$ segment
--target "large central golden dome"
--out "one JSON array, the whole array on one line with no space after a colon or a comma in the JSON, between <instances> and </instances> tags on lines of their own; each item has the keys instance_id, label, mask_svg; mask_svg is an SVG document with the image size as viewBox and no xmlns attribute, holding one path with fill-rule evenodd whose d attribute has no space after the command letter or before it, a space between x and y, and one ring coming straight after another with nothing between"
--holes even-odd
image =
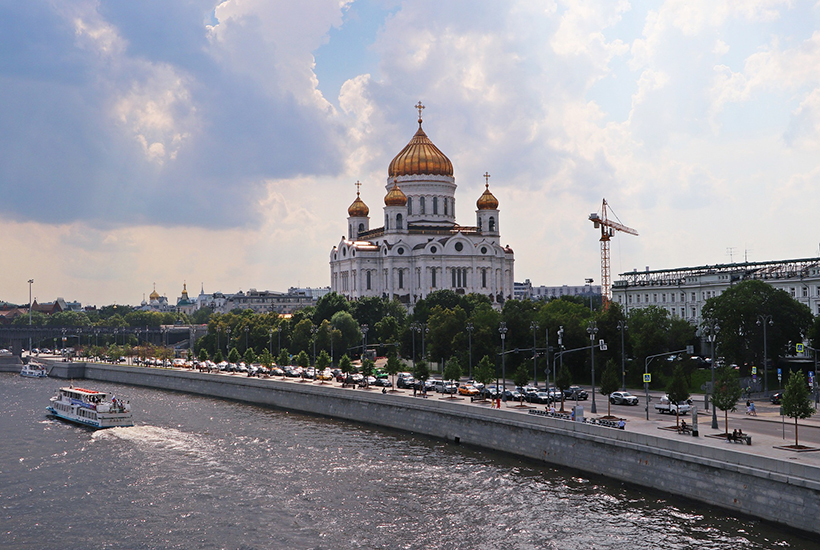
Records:
<instances>
[{"instance_id":1,"label":"large central golden dome","mask_svg":"<svg viewBox=\"0 0 820 550\"><path fill-rule=\"evenodd\" d=\"M387 174L392 177L411 175L432 175L453 176L453 169L451 161L438 149L426 135L421 126L421 119L419 119L419 129L410 141L398 155L391 161Z\"/></svg>"}]
</instances>

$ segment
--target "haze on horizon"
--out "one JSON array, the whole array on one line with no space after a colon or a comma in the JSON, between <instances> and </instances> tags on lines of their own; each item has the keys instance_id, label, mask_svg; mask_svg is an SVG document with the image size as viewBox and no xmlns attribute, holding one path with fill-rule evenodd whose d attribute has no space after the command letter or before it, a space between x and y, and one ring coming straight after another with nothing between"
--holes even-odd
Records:
<instances>
[{"instance_id":1,"label":"haze on horizon","mask_svg":"<svg viewBox=\"0 0 820 550\"><path fill-rule=\"evenodd\" d=\"M154 288L174 301L187 281L189 293L265 289L329 285L328 253L346 229L346 215L359 179L374 227L380 225L388 163L417 130L415 102L423 101L425 133L454 162L457 221L471 226L486 171L500 206L502 243L516 250L515 280L541 285L580 285L588 277L600 280L599 234L587 219L605 197L622 223L638 230L641 236L616 235L612 247L613 280L624 271L818 256L819 235L812 229L820 171L820 3L778 0L558 1L309 0L57 1L6 3L0 10L0 73L5 107L0 113L0 258L0 300L27 304L29 278L40 302L62 297L88 304L137 303Z\"/></svg>"}]
</instances>

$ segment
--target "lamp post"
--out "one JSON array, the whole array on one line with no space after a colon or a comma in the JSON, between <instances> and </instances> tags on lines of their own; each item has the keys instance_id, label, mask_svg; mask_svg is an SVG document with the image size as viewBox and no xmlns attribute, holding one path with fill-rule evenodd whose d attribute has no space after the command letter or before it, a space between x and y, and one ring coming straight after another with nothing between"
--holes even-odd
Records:
<instances>
[{"instance_id":1,"label":"lamp post","mask_svg":"<svg viewBox=\"0 0 820 550\"><path fill-rule=\"evenodd\" d=\"M707 340L711 342L711 393L713 396L715 389L715 343L717 334L719 331L719 327L716 320L712 319L705 319L703 326L703 331L706 335ZM711 429L718 429L716 410L712 402L712 418Z\"/></svg>"},{"instance_id":2,"label":"lamp post","mask_svg":"<svg viewBox=\"0 0 820 550\"><path fill-rule=\"evenodd\" d=\"M539 328L539 325L535 321L531 321L530 327L533 333L533 364L534 384L537 388L537 362L536 339L536 332Z\"/></svg>"},{"instance_id":3,"label":"lamp post","mask_svg":"<svg viewBox=\"0 0 820 550\"><path fill-rule=\"evenodd\" d=\"M420 326L418 322L414 322L410 324L410 329L412 333L412 351L413 353L412 358L414 365L416 361L415 343L415 339L416 333L420 331Z\"/></svg>"},{"instance_id":4,"label":"lamp post","mask_svg":"<svg viewBox=\"0 0 820 550\"><path fill-rule=\"evenodd\" d=\"M471 381L472 379L472 354L471 339L474 328L473 324L470 322L468 322L465 327L468 333L469 358L468 367L468 376Z\"/></svg>"},{"instance_id":5,"label":"lamp post","mask_svg":"<svg viewBox=\"0 0 820 550\"><path fill-rule=\"evenodd\" d=\"M367 334L369 330L369 326L366 324L361 325L362 338L363 336L362 352L361 354L362 366L365 359L365 355L367 344Z\"/></svg>"},{"instance_id":6,"label":"lamp post","mask_svg":"<svg viewBox=\"0 0 820 550\"><path fill-rule=\"evenodd\" d=\"M764 398L769 396L767 379L768 365L767 342L767 325L772 326L773 324L772 315L768 314L759 314L757 317L757 325L763 327L764 358L763 370L764 372Z\"/></svg>"},{"instance_id":7,"label":"lamp post","mask_svg":"<svg viewBox=\"0 0 820 550\"><path fill-rule=\"evenodd\" d=\"M29 355L31 355L32 343L31 333L32 319L32 286L34 282L34 279L28 279L29 289L29 345L28 347Z\"/></svg>"},{"instance_id":8,"label":"lamp post","mask_svg":"<svg viewBox=\"0 0 820 550\"><path fill-rule=\"evenodd\" d=\"M506 392L506 382L505 359L505 340L506 334L508 330L505 322L501 322L498 330L500 334L502 342L502 392Z\"/></svg>"},{"instance_id":9,"label":"lamp post","mask_svg":"<svg viewBox=\"0 0 820 550\"><path fill-rule=\"evenodd\" d=\"M226 356L229 352L230 348L230 341L231 327L227 327L226 330L226 335L227 333L226 340Z\"/></svg>"},{"instance_id":10,"label":"lamp post","mask_svg":"<svg viewBox=\"0 0 820 550\"><path fill-rule=\"evenodd\" d=\"M559 330L557 331L558 341L558 350L561 362L561 366L563 369L563 354L562 352L564 347L563 344L563 337L564 333L563 326L559 326ZM555 362L553 359L553 384L557 384L557 376Z\"/></svg>"},{"instance_id":11,"label":"lamp post","mask_svg":"<svg viewBox=\"0 0 820 550\"><path fill-rule=\"evenodd\" d=\"M244 328L245 336L245 352L247 352L248 348L248 337L250 328L249 326L245 326Z\"/></svg>"},{"instance_id":12,"label":"lamp post","mask_svg":"<svg viewBox=\"0 0 820 550\"><path fill-rule=\"evenodd\" d=\"M221 343L220 339L221 333L221 326L217 326L216 328L217 336L217 348L216 346L217 351L221 351Z\"/></svg>"},{"instance_id":13,"label":"lamp post","mask_svg":"<svg viewBox=\"0 0 820 550\"><path fill-rule=\"evenodd\" d=\"M269 331L269 354L272 355L272 339L273 331L272 327Z\"/></svg>"},{"instance_id":14,"label":"lamp post","mask_svg":"<svg viewBox=\"0 0 820 550\"><path fill-rule=\"evenodd\" d=\"M625 354L624 337L624 333L628 328L626 323L623 319L617 322L617 327L621 333L621 337L622 373L622 391L626 391L625 384Z\"/></svg>"},{"instance_id":15,"label":"lamp post","mask_svg":"<svg viewBox=\"0 0 820 550\"><path fill-rule=\"evenodd\" d=\"M590 306L590 310L591 314L593 312L592 295L592 286L591 286L594 280L591 278L586 278L585 281L586 286L588 286L588 294ZM591 412L595 412L594 410Z\"/></svg>"},{"instance_id":16,"label":"lamp post","mask_svg":"<svg viewBox=\"0 0 820 550\"><path fill-rule=\"evenodd\" d=\"M333 340L333 325L329 324L330 345L331 349L331 367L335 367L334 341Z\"/></svg>"},{"instance_id":17,"label":"lamp post","mask_svg":"<svg viewBox=\"0 0 820 550\"><path fill-rule=\"evenodd\" d=\"M547 366L545 372L547 378L546 383L546 387L548 391L549 388L549 372L550 358L549 353L551 349L549 342L549 328L545 326L545 355Z\"/></svg>"},{"instance_id":18,"label":"lamp post","mask_svg":"<svg viewBox=\"0 0 820 550\"><path fill-rule=\"evenodd\" d=\"M316 376L315 372L316 362L316 336L319 329L316 325L311 326L310 332L311 332L313 343L313 356L314 376L314 380Z\"/></svg>"},{"instance_id":19,"label":"lamp post","mask_svg":"<svg viewBox=\"0 0 820 550\"><path fill-rule=\"evenodd\" d=\"M594 322L590 322L587 331L590 337L591 363L592 401L590 410L592 414L597 414L596 402L595 397L596 392L595 381L595 376L594 341L597 335L598 330Z\"/></svg>"},{"instance_id":20,"label":"lamp post","mask_svg":"<svg viewBox=\"0 0 820 550\"><path fill-rule=\"evenodd\" d=\"M428 332L429 334L429 329L426 323L420 323L420 329L422 340L422 359L426 361L426 354L425 337Z\"/></svg>"}]
</instances>

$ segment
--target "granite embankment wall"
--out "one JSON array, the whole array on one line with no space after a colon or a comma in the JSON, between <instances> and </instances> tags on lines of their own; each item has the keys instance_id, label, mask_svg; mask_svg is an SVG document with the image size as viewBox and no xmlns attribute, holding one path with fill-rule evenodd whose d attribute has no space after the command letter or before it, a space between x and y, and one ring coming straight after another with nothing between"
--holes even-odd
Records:
<instances>
[{"instance_id":1,"label":"granite embankment wall","mask_svg":"<svg viewBox=\"0 0 820 550\"><path fill-rule=\"evenodd\" d=\"M84 378L225 398L383 426L505 452L649 487L810 532L820 534L820 468L795 462L653 436L647 434L503 410L473 407L437 399L409 399L374 391L343 391L333 386L162 369L75 363L53 363L51 376Z\"/></svg>"}]
</instances>

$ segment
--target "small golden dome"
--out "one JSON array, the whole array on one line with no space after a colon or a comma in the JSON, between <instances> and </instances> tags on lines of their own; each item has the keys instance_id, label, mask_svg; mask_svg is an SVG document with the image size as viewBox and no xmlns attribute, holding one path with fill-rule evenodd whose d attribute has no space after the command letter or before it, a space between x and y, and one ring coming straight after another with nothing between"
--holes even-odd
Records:
<instances>
[{"instance_id":1,"label":"small golden dome","mask_svg":"<svg viewBox=\"0 0 820 550\"><path fill-rule=\"evenodd\" d=\"M424 132L421 126L421 119L419 119L419 129L410 141L390 163L388 171L388 175L392 177L410 175L432 175L453 176L453 169L451 161L434 145Z\"/></svg>"},{"instance_id":2,"label":"small golden dome","mask_svg":"<svg viewBox=\"0 0 820 550\"><path fill-rule=\"evenodd\" d=\"M476 203L477 208L480 210L498 210L499 203L495 196L489 191L488 187L489 187L487 182L485 185L485 190L479 198Z\"/></svg>"},{"instance_id":3,"label":"small golden dome","mask_svg":"<svg viewBox=\"0 0 820 550\"><path fill-rule=\"evenodd\" d=\"M350 217L365 217L369 216L369 209L365 203L360 199L358 191L357 193L357 197L348 209L348 213Z\"/></svg>"},{"instance_id":4,"label":"small golden dome","mask_svg":"<svg viewBox=\"0 0 820 550\"><path fill-rule=\"evenodd\" d=\"M384 200L386 206L406 206L407 202L407 197L401 190L395 182L393 186L390 190L385 197Z\"/></svg>"},{"instance_id":5,"label":"small golden dome","mask_svg":"<svg viewBox=\"0 0 820 550\"><path fill-rule=\"evenodd\" d=\"M153 301L154 300L159 300L160 298L159 292L158 294L155 287L155 282L154 284L154 288L152 292L149 296L149 299Z\"/></svg>"}]
</instances>

